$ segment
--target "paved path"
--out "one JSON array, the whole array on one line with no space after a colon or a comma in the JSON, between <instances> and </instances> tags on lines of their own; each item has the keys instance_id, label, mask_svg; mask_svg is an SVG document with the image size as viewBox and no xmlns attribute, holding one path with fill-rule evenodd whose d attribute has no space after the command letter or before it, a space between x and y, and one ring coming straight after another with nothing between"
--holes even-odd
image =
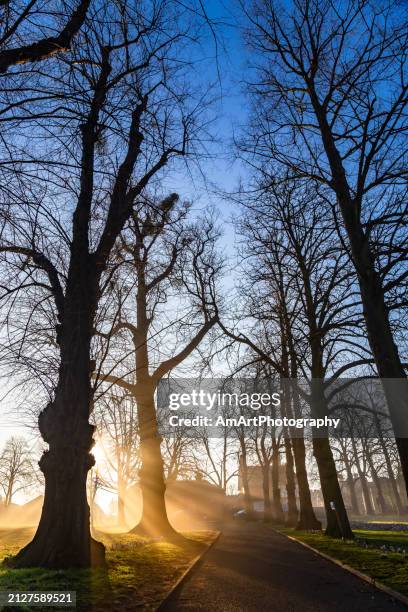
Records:
<instances>
[{"instance_id":1,"label":"paved path","mask_svg":"<svg viewBox=\"0 0 408 612\"><path fill-rule=\"evenodd\" d=\"M218 541L173 596L165 608L167 612L175 610L187 611L238 612L256 611L261 612L359 612L407 611L407 607L401 603L393 601L390 597L300 545L274 532L265 525L238 523L228 526Z\"/></svg>"}]
</instances>

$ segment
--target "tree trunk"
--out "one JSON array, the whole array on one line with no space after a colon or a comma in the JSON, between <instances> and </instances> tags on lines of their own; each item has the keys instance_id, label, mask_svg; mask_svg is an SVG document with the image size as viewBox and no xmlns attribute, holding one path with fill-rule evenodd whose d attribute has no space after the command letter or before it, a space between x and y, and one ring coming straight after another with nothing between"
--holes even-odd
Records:
<instances>
[{"instance_id":1,"label":"tree trunk","mask_svg":"<svg viewBox=\"0 0 408 612\"><path fill-rule=\"evenodd\" d=\"M87 500L86 487L88 470L94 465L94 458L90 453L93 443L94 427L88 423L87 418L81 418L77 413L77 404L68 404L69 400L60 387L57 391L55 401L47 406L40 415L39 419L41 435L49 445L49 450L45 451L39 463L45 479L44 503L38 528L33 540L12 560L13 567L41 567L62 569L74 567L78 568L104 564L104 546L93 540L90 534L90 512ZM69 395L72 395L72 385L69 385Z\"/></svg>"},{"instance_id":2,"label":"tree trunk","mask_svg":"<svg viewBox=\"0 0 408 612\"><path fill-rule=\"evenodd\" d=\"M285 439L286 472L286 486L288 507L286 523L290 526L296 526L298 519L298 512L296 500L296 491L294 467L291 442L288 436Z\"/></svg>"},{"instance_id":3,"label":"tree trunk","mask_svg":"<svg viewBox=\"0 0 408 612\"><path fill-rule=\"evenodd\" d=\"M358 277L368 335L369 342L383 386L391 420L396 437L396 442L400 458L402 470L406 487L408 487L408 440L402 432L407 430L406 422L408 413L408 383L397 347L394 341L382 286L379 275L375 268L368 241L359 225L358 226L349 211L343 204L342 210L344 214L352 248L353 258Z\"/></svg>"},{"instance_id":4,"label":"tree trunk","mask_svg":"<svg viewBox=\"0 0 408 612\"><path fill-rule=\"evenodd\" d=\"M245 510L249 519L253 514L252 500L251 498L249 480L248 476L247 455L246 447L245 443L245 439L241 438L240 439L241 452L239 456L239 463L244 494Z\"/></svg>"},{"instance_id":5,"label":"tree trunk","mask_svg":"<svg viewBox=\"0 0 408 612\"><path fill-rule=\"evenodd\" d=\"M320 479L327 521L325 533L330 536L351 539L354 537L350 525L341 490L338 480L337 471L330 444L327 430L324 437L320 438L313 436L313 451L317 463ZM327 406L323 388L323 384L321 378L312 379L312 388L311 399L312 415L318 418L323 418L327 413Z\"/></svg>"},{"instance_id":6,"label":"tree trunk","mask_svg":"<svg viewBox=\"0 0 408 612\"><path fill-rule=\"evenodd\" d=\"M327 522L325 533L329 536L334 537L352 539L353 535L349 522L338 480L335 464L329 442L328 438L313 438L313 449L318 467L319 475L321 484ZM331 505L334 504L334 509Z\"/></svg>"},{"instance_id":7,"label":"tree trunk","mask_svg":"<svg viewBox=\"0 0 408 612\"><path fill-rule=\"evenodd\" d=\"M299 518L295 529L302 530L321 530L322 525L317 519L313 508L306 466L306 454L303 429L301 429L302 437L296 437L300 432L297 430L292 438L292 445L295 464L299 496ZM299 405L299 395L296 382L297 374L296 357L293 347L290 352L291 360L291 367L292 379L295 379L294 384L291 384L291 396L293 404L293 412L296 419L302 417ZM292 410L290 416L293 417Z\"/></svg>"},{"instance_id":8,"label":"tree trunk","mask_svg":"<svg viewBox=\"0 0 408 612\"><path fill-rule=\"evenodd\" d=\"M306 467L306 455L304 442L303 438L292 438L292 444L296 469L296 473L299 495L299 518L296 527L299 530L321 530L321 524L317 519L313 508Z\"/></svg>"},{"instance_id":9,"label":"tree trunk","mask_svg":"<svg viewBox=\"0 0 408 612\"><path fill-rule=\"evenodd\" d=\"M135 533L141 533L151 537L174 536L176 532L169 523L165 503L165 492L166 488L164 474L164 466L160 449L161 440L159 435L154 398L154 390L151 384L138 382L136 396L139 426L141 464L140 475L140 483L142 498L142 515L140 523L131 531Z\"/></svg>"},{"instance_id":10,"label":"tree trunk","mask_svg":"<svg viewBox=\"0 0 408 612\"><path fill-rule=\"evenodd\" d=\"M292 436L292 446L295 464L299 496L299 518L295 529L302 530L321 530L321 523L317 519L313 508L306 466L306 455L303 429L300 431L295 429L295 435ZM289 386L288 402L287 404L288 416L298 418L302 417L300 406L299 392L297 386L297 378L298 374L297 365L297 357L294 345L292 333L289 323L286 317L285 322L285 328L289 351L291 380ZM297 436L301 433L301 438Z\"/></svg>"},{"instance_id":11,"label":"tree trunk","mask_svg":"<svg viewBox=\"0 0 408 612\"><path fill-rule=\"evenodd\" d=\"M367 516L368 515L374 515L375 513L372 503L372 501L368 483L367 479L364 473L360 471L360 479L362 488L364 503Z\"/></svg>"},{"instance_id":12,"label":"tree trunk","mask_svg":"<svg viewBox=\"0 0 408 612\"><path fill-rule=\"evenodd\" d=\"M43 567L60 569L74 567L81 568L104 564L104 546L90 537L90 513L87 497L87 474L95 462L92 453L94 427L88 422L92 397L90 378L90 346L96 302L96 292L92 292L86 258L77 253L78 258L71 263L65 301L63 323L60 337L61 361L58 383L54 399L39 415L39 430L49 449L44 452L39 464L45 479L44 503L40 520L34 539L18 553L11 563L15 567Z\"/></svg>"},{"instance_id":13,"label":"tree trunk","mask_svg":"<svg viewBox=\"0 0 408 612\"><path fill-rule=\"evenodd\" d=\"M275 439L272 440L272 467L271 471L272 485L272 516L274 521L279 524L284 523L284 515L281 501L280 482L280 462L279 445Z\"/></svg>"},{"instance_id":14,"label":"tree trunk","mask_svg":"<svg viewBox=\"0 0 408 612\"><path fill-rule=\"evenodd\" d=\"M7 491L5 497L4 503L5 507L7 507L11 504L13 493L12 488L13 490L13 486L11 482L8 483Z\"/></svg>"},{"instance_id":15,"label":"tree trunk","mask_svg":"<svg viewBox=\"0 0 408 612\"><path fill-rule=\"evenodd\" d=\"M351 254L359 285L369 343L383 387L396 439L405 485L408 491L408 438L401 433L407 429L408 402L408 381L393 335L381 277L377 269L369 238L364 229L361 219L362 199L364 195L354 198L351 192L343 162L336 145L325 110L321 104L315 90L312 86L309 91L320 129L323 143L332 174L332 187L335 192L351 248Z\"/></svg>"},{"instance_id":16,"label":"tree trunk","mask_svg":"<svg viewBox=\"0 0 408 612\"><path fill-rule=\"evenodd\" d=\"M349 522L337 474L336 466L330 446L327 429L319 431L327 437L323 438L316 438L313 434L313 451L317 463L327 519L326 534L336 537L353 538L353 534ZM303 257L299 252L298 261L303 283L309 332L309 344L311 355L311 394L309 400L312 416L319 418L326 418L328 410L323 383L325 372L323 364L323 341L324 333L319 325L319 319L316 309L315 297L312 288L309 269Z\"/></svg>"}]
</instances>

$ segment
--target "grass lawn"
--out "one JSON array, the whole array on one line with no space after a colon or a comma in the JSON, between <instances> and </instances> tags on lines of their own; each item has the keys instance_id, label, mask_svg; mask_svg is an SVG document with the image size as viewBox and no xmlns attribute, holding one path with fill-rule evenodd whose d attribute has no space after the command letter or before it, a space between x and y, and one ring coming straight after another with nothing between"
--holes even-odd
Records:
<instances>
[{"instance_id":1,"label":"grass lawn","mask_svg":"<svg viewBox=\"0 0 408 612\"><path fill-rule=\"evenodd\" d=\"M182 533L186 539L176 543L161 541L153 541L131 534L97 533L97 539L102 540L107 548L107 570L81 570L53 571L41 569L29 569L11 570L0 564L0 590L71 590L77 592L77 611L105 611L148 610L154 610L194 557L201 552L215 537L217 532L211 531ZM13 555L26 543L31 539L34 531L30 528L0 529L0 563L7 555ZM17 609L31 609L41 611L42 607L28 608L21 607ZM48 611L54 608L43 608ZM12 611L17 608L7 608Z\"/></svg>"},{"instance_id":2,"label":"grass lawn","mask_svg":"<svg viewBox=\"0 0 408 612\"><path fill-rule=\"evenodd\" d=\"M327 537L320 533L306 532L301 532L286 528L281 528L280 532L291 536L364 573L396 591L408 596L408 534L404 532L360 530L354 530L356 541L344 541ZM405 549L401 552L396 552L391 549Z\"/></svg>"}]
</instances>

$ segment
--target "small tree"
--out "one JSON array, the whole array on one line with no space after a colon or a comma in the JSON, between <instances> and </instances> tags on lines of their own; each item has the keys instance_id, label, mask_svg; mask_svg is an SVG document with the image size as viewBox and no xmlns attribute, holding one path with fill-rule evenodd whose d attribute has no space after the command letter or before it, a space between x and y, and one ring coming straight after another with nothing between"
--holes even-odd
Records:
<instances>
[{"instance_id":1,"label":"small tree","mask_svg":"<svg viewBox=\"0 0 408 612\"><path fill-rule=\"evenodd\" d=\"M123 393L117 394L111 389L108 393L98 400L93 412L93 417L96 424L100 438L100 444L103 448L104 453L103 478L105 488L117 492L117 520L119 528L127 525L125 507L127 490L138 481L140 464L139 447L138 424L136 409L132 398Z\"/></svg>"},{"instance_id":2,"label":"small tree","mask_svg":"<svg viewBox=\"0 0 408 612\"><path fill-rule=\"evenodd\" d=\"M35 478L34 469L28 445L25 439L21 437L11 437L6 442L0 457L0 488L3 492L4 496L4 504L6 507L11 504L13 496L19 492L24 490L32 484Z\"/></svg>"}]
</instances>

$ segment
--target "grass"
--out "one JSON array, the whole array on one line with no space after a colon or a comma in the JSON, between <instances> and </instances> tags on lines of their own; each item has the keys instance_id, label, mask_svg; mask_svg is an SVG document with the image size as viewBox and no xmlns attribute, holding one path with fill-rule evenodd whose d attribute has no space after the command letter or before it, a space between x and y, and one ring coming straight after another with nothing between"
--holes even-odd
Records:
<instances>
[{"instance_id":1,"label":"grass","mask_svg":"<svg viewBox=\"0 0 408 612\"><path fill-rule=\"evenodd\" d=\"M346 564L362 572L396 591L408 596L408 536L406 532L355 530L355 541L344 541L327 537L321 533L296 531L292 529L282 528L280 532L289 535ZM400 552L396 552L397 549L404 549Z\"/></svg>"},{"instance_id":2,"label":"grass","mask_svg":"<svg viewBox=\"0 0 408 612\"><path fill-rule=\"evenodd\" d=\"M154 541L131 534L98 533L96 537L106 545L107 570L80 570L52 571L39 568L12 570L0 563L0 590L36 591L34 590L69 590L77 592L77 610L84 611L94 610L99 611L154 610L195 556L202 552L217 534L213 531L183 533L185 539L176 542ZM6 557L14 554L31 539L34 530L26 528L8 530L0 529L0 562ZM32 609L40 612L41 606Z\"/></svg>"}]
</instances>

